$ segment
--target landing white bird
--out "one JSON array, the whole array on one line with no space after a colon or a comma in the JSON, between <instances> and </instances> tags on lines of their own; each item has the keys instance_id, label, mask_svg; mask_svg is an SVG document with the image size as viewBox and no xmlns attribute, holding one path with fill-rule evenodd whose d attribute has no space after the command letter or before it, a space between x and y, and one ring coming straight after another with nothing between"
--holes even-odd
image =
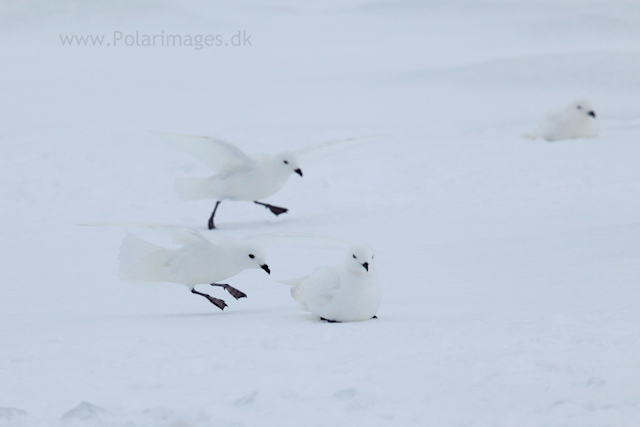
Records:
<instances>
[{"instance_id":1,"label":"landing white bird","mask_svg":"<svg viewBox=\"0 0 640 427\"><path fill-rule=\"evenodd\" d=\"M222 235L205 235L193 228L160 224L132 223L94 223L80 225L151 228L169 231L174 243L181 246L177 248L166 248L153 244L131 234L127 235L121 245L119 259L119 270L121 279L126 282L178 283L187 286L192 293L202 296L222 310L228 305L223 300L195 290L195 285L204 284L222 287L237 299L247 296L246 294L233 287L218 282L239 274L243 270L260 268L270 274L270 270L266 262L264 249L256 243L244 240L238 240Z\"/></svg>"},{"instance_id":2,"label":"landing white bird","mask_svg":"<svg viewBox=\"0 0 640 427\"><path fill-rule=\"evenodd\" d=\"M375 264L373 248L367 244L354 244L336 239L320 236L296 233L285 233L283 234L271 234L252 237L251 240L259 242L264 245L291 246L302 246L325 249L340 249L346 251L346 257L343 265L317 267L310 275L299 278L279 281L292 286L290 295L305 308L328 322L345 322L369 320L375 317L381 303L381 289Z\"/></svg>"},{"instance_id":3,"label":"landing white bird","mask_svg":"<svg viewBox=\"0 0 640 427\"><path fill-rule=\"evenodd\" d=\"M214 216L222 200L243 201L251 201L268 209L277 216L288 211L288 209L260 202L258 201L276 193L285 185L290 175L294 173L303 176L298 159L323 155L342 148L348 143L370 137L351 138L326 142L292 151L285 151L270 155L259 154L247 155L232 143L210 137L151 131L173 147L195 157L217 173L208 177L180 177L176 179L175 189L180 199L184 201L203 199L215 199L216 203L208 222L208 229L215 229Z\"/></svg>"},{"instance_id":4,"label":"landing white bird","mask_svg":"<svg viewBox=\"0 0 640 427\"><path fill-rule=\"evenodd\" d=\"M553 141L566 139L585 138L591 138L597 136L599 128L595 112L591 104L588 100L578 100L569 105L563 110L549 113L541 122L534 133L525 135L525 137L532 139L543 138L548 141Z\"/></svg>"}]
</instances>

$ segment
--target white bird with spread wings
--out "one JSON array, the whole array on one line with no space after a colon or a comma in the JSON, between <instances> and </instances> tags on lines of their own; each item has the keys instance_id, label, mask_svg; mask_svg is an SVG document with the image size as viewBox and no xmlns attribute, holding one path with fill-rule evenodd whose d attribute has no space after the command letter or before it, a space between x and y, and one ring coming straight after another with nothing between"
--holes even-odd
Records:
<instances>
[{"instance_id":1,"label":"white bird with spread wings","mask_svg":"<svg viewBox=\"0 0 640 427\"><path fill-rule=\"evenodd\" d=\"M195 290L197 284L207 284L224 288L236 299L246 297L246 294L229 285L218 282L234 276L246 269L262 269L270 274L270 270L266 263L264 249L256 243L245 240L239 240L217 234L204 234L194 228L159 224L133 223L93 223L80 225L127 227L159 229L170 232L174 244L180 246L176 248L166 248L151 243L131 234L127 235L121 245L119 259L119 270L121 279L126 282L175 283L186 285L193 294L200 295L219 308L224 309L227 305L223 300Z\"/></svg>"},{"instance_id":2,"label":"white bird with spread wings","mask_svg":"<svg viewBox=\"0 0 640 427\"><path fill-rule=\"evenodd\" d=\"M208 177L180 177L176 179L176 190L180 199L184 201L204 199L215 199L216 203L208 222L208 229L215 229L214 216L222 200L243 201L251 201L268 209L277 216L289 210L258 201L276 193L285 185L290 175L295 173L303 177L298 159L323 155L342 148L350 142L364 139L369 137L352 138L326 142L292 151L285 151L270 155L247 155L234 144L218 139L209 137L152 131L173 147L195 157L217 173Z\"/></svg>"}]
</instances>

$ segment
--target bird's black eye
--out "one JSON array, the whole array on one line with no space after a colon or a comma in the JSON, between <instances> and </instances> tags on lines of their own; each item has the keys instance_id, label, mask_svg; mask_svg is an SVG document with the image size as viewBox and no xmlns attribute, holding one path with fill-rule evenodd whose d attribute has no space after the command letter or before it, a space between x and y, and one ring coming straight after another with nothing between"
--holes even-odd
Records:
<instances>
[{"instance_id":1,"label":"bird's black eye","mask_svg":"<svg viewBox=\"0 0 640 427\"><path fill-rule=\"evenodd\" d=\"M356 259L356 255L354 254L352 255L354 259Z\"/></svg>"},{"instance_id":2,"label":"bird's black eye","mask_svg":"<svg viewBox=\"0 0 640 427\"><path fill-rule=\"evenodd\" d=\"M288 164L290 163L286 160L284 160L284 164Z\"/></svg>"},{"instance_id":3,"label":"bird's black eye","mask_svg":"<svg viewBox=\"0 0 640 427\"><path fill-rule=\"evenodd\" d=\"M253 259L256 257L252 254L247 255L249 256L249 258Z\"/></svg>"}]
</instances>

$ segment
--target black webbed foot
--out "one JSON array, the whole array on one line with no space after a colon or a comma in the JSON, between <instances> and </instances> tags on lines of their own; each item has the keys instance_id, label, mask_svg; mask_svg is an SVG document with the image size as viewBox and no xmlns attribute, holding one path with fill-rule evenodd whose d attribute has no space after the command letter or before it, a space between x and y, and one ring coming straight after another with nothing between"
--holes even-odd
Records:
<instances>
[{"instance_id":1,"label":"black webbed foot","mask_svg":"<svg viewBox=\"0 0 640 427\"><path fill-rule=\"evenodd\" d=\"M374 315L371 319L377 319L377 316Z\"/></svg>"},{"instance_id":2,"label":"black webbed foot","mask_svg":"<svg viewBox=\"0 0 640 427\"><path fill-rule=\"evenodd\" d=\"M228 306L225 302L224 300L216 298L211 296L207 296L207 299L213 304L222 310L224 310L224 308Z\"/></svg>"},{"instance_id":3,"label":"black webbed foot","mask_svg":"<svg viewBox=\"0 0 640 427\"><path fill-rule=\"evenodd\" d=\"M256 201L253 203L263 206L268 209L275 215L277 216L284 213L288 212L288 209L286 208L279 207L268 204L263 203Z\"/></svg>"},{"instance_id":4,"label":"black webbed foot","mask_svg":"<svg viewBox=\"0 0 640 427\"><path fill-rule=\"evenodd\" d=\"M320 317L320 319L329 323L341 323L340 321L325 319L327 318Z\"/></svg>"},{"instance_id":5,"label":"black webbed foot","mask_svg":"<svg viewBox=\"0 0 640 427\"><path fill-rule=\"evenodd\" d=\"M279 207L270 205L268 207L271 212L277 216L284 213L288 212L288 209L286 208Z\"/></svg>"},{"instance_id":6,"label":"black webbed foot","mask_svg":"<svg viewBox=\"0 0 640 427\"><path fill-rule=\"evenodd\" d=\"M230 293L235 299L246 298L247 296L245 293L227 284L220 284L212 283L209 285L213 286L217 286L222 287Z\"/></svg>"},{"instance_id":7,"label":"black webbed foot","mask_svg":"<svg viewBox=\"0 0 640 427\"><path fill-rule=\"evenodd\" d=\"M224 310L224 308L228 306L225 302L224 300L213 297L207 294L202 293L197 291L194 289L192 289L191 292L198 295L202 296L205 298L214 305L222 310Z\"/></svg>"}]
</instances>

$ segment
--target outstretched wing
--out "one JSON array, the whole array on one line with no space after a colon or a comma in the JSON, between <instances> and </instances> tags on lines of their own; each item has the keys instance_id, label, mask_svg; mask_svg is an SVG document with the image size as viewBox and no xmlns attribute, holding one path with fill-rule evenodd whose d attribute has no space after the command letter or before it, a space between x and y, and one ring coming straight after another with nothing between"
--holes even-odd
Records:
<instances>
[{"instance_id":1,"label":"outstretched wing","mask_svg":"<svg viewBox=\"0 0 640 427\"><path fill-rule=\"evenodd\" d=\"M216 172L224 172L245 167L253 162L251 158L233 144L222 140L204 136L190 135L156 131L150 131L154 134L158 136L171 146L188 154L199 160Z\"/></svg>"},{"instance_id":2,"label":"outstretched wing","mask_svg":"<svg viewBox=\"0 0 640 427\"><path fill-rule=\"evenodd\" d=\"M301 247L317 249L342 250L349 250L353 245L349 242L329 237L304 233L271 233L269 234L257 235L244 238L243 240L254 242L261 245L269 247Z\"/></svg>"},{"instance_id":3,"label":"outstretched wing","mask_svg":"<svg viewBox=\"0 0 640 427\"><path fill-rule=\"evenodd\" d=\"M172 239L175 244L182 245L194 244L213 243L199 232L197 229L189 227L166 224L148 223L122 222L98 222L96 223L92 223L76 224L82 226L98 226L117 227L140 228L145 228L167 230L171 235Z\"/></svg>"},{"instance_id":4,"label":"outstretched wing","mask_svg":"<svg viewBox=\"0 0 640 427\"><path fill-rule=\"evenodd\" d=\"M355 137L344 139L328 141L313 145L308 146L294 151L294 153L301 158L309 159L321 157L361 143L365 140L384 136L386 135L373 135L371 136Z\"/></svg>"}]
</instances>

